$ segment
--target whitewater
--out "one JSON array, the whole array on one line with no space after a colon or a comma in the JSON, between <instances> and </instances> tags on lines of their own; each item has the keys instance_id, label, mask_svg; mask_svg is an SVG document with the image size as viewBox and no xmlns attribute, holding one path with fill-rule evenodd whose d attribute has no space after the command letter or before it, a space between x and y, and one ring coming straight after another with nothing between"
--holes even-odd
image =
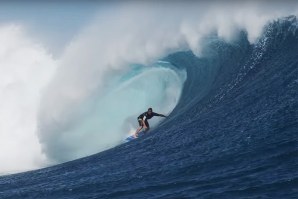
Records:
<instances>
[{"instance_id":1,"label":"whitewater","mask_svg":"<svg viewBox=\"0 0 298 199\"><path fill-rule=\"evenodd\" d=\"M298 135L298 58L298 21L295 14L286 17L283 13L260 12L250 7L230 15L218 8L205 4L210 10L208 15L195 15L193 6L188 7L189 16L200 21L186 20L170 14L158 25L167 29L158 29L154 20L162 15L161 9L152 14L150 8L143 13L138 12L139 6L126 8L110 19L108 27L104 18L96 19L97 25L88 26L66 49L61 59L55 60L37 45L31 53L42 53L40 62L49 64L45 70L37 70L38 78L42 73L42 78L33 80L25 87L37 95L29 99L32 109L30 132L34 132L29 137L34 138L32 153L25 160L30 160L25 168L14 168L22 170L45 167L45 168L12 175L0 176L0 198L295 198L298 193L297 185L298 181ZM137 127L136 117L150 106L157 112L168 114L166 119L152 121L153 127L150 133L128 143L123 143L123 139ZM18 32L15 37L24 40L17 27L7 27L5 31ZM149 20L135 28L135 23L141 16L146 16ZM129 16L129 20L118 19L119 16ZM213 15L218 16L211 18L207 24L204 20ZM224 20L219 16L226 16L229 20ZM172 21L173 16L177 17L178 21ZM171 7L172 11L176 11L177 7ZM261 17L256 17L254 13L259 13ZM34 87L34 82L42 83ZM25 77L30 76L26 73L21 73ZM29 42L28 49L33 45ZM31 62L28 67L34 67Z\"/></svg>"}]
</instances>

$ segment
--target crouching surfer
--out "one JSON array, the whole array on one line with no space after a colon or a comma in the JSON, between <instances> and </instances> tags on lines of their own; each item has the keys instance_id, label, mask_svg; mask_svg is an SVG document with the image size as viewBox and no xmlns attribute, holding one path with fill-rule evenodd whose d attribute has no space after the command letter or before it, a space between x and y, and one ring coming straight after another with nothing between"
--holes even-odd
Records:
<instances>
[{"instance_id":1,"label":"crouching surfer","mask_svg":"<svg viewBox=\"0 0 298 199\"><path fill-rule=\"evenodd\" d=\"M134 135L135 138L138 137L139 132L144 128L144 130L145 132L149 130L150 126L149 125L148 120L152 118L153 116L166 117L165 115L161 114L160 114L153 112L152 108L149 108L147 112L142 113L137 119L138 119L139 127L136 131Z\"/></svg>"}]
</instances>

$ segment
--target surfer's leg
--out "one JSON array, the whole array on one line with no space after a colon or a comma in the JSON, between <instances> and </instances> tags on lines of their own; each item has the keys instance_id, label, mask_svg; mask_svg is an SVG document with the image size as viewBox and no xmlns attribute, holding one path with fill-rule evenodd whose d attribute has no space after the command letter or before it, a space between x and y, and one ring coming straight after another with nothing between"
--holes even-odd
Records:
<instances>
[{"instance_id":1,"label":"surfer's leg","mask_svg":"<svg viewBox=\"0 0 298 199\"><path fill-rule=\"evenodd\" d=\"M147 120L145 120L145 123L147 127L144 131L146 134L148 132L150 128L149 124Z\"/></svg>"},{"instance_id":2,"label":"surfer's leg","mask_svg":"<svg viewBox=\"0 0 298 199\"><path fill-rule=\"evenodd\" d=\"M136 134L137 134L142 130L143 126L140 126L136 131L135 135Z\"/></svg>"},{"instance_id":3,"label":"surfer's leg","mask_svg":"<svg viewBox=\"0 0 298 199\"><path fill-rule=\"evenodd\" d=\"M142 126L140 127L139 127L136 131L134 135L135 138L138 137L138 133L142 130L143 126Z\"/></svg>"},{"instance_id":4,"label":"surfer's leg","mask_svg":"<svg viewBox=\"0 0 298 199\"><path fill-rule=\"evenodd\" d=\"M143 126L142 120L140 119L138 119L139 127L136 131L134 135L134 137L137 137L139 132L142 130Z\"/></svg>"}]
</instances>

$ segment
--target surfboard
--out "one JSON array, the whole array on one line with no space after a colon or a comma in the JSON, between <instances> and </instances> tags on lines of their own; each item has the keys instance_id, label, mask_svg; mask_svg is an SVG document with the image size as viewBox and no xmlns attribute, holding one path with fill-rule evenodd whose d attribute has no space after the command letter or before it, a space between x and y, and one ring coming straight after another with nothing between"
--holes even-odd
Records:
<instances>
[{"instance_id":1,"label":"surfboard","mask_svg":"<svg viewBox=\"0 0 298 199\"><path fill-rule=\"evenodd\" d=\"M136 139L144 135L145 133L143 129L139 132L139 133L137 138L136 138L132 135L131 135L124 139L126 140L123 141L128 142L132 140Z\"/></svg>"},{"instance_id":2,"label":"surfboard","mask_svg":"<svg viewBox=\"0 0 298 199\"><path fill-rule=\"evenodd\" d=\"M130 136L129 136L124 140L126 141L128 141L126 142L136 139L138 138L136 138L132 135Z\"/></svg>"}]
</instances>

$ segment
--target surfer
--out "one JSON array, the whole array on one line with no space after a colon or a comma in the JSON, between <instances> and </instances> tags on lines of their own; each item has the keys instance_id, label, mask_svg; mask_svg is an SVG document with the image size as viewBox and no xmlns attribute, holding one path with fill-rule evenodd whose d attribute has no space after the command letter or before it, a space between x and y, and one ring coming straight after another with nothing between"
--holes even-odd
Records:
<instances>
[{"instance_id":1,"label":"surfer","mask_svg":"<svg viewBox=\"0 0 298 199\"><path fill-rule=\"evenodd\" d=\"M149 118L150 120L153 116L166 117L165 115L161 114L160 114L153 112L152 108L148 108L148 111L141 114L137 119L138 119L139 127L136 131L136 134L135 132L134 137L137 137L139 132L144 128L144 131L148 131L150 127L148 122Z\"/></svg>"}]
</instances>

